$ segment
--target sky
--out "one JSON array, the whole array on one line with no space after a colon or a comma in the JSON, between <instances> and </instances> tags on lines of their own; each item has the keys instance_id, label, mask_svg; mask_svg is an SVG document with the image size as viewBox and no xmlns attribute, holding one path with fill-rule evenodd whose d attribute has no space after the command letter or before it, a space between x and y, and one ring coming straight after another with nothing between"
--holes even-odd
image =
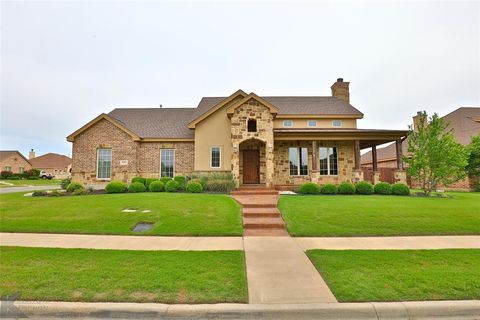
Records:
<instances>
[{"instance_id":1,"label":"sky","mask_svg":"<svg viewBox=\"0 0 480 320\"><path fill-rule=\"evenodd\" d=\"M260 95L311 96L331 96L330 87L339 76L350 82L350 102L366 116L358 122L359 128L406 129L415 113L421 109L444 116L460 106L480 106L480 2L436 1L353 1L210 2L154 1L5 1L1 0L1 88L0 150L20 150L25 156L32 147L39 154L53 152L71 155L71 145L65 137L100 114L120 107L196 107L202 96L227 96L239 89Z\"/></svg>"}]
</instances>

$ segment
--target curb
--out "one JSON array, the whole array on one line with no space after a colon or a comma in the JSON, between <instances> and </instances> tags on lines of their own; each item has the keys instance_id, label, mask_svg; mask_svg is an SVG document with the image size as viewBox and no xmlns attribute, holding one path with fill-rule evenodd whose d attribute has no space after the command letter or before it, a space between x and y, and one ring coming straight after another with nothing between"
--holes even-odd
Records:
<instances>
[{"instance_id":1,"label":"curb","mask_svg":"<svg viewBox=\"0 0 480 320\"><path fill-rule=\"evenodd\" d=\"M0 315L2 319L22 317L35 318L79 318L102 319L129 319L133 318L152 319L245 319L253 320L258 319L278 320L285 319L346 319L465 319L480 319L480 300L471 300L467 301L443 301L397 302L353 303L280 304L227 304L175 305L148 303L95 303L73 302L9 301L0 301Z\"/></svg>"}]
</instances>

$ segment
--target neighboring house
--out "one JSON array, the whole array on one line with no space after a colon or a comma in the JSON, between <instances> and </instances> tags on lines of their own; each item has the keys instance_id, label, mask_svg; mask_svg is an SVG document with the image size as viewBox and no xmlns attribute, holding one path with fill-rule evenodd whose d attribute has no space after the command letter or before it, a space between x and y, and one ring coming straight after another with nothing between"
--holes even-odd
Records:
<instances>
[{"instance_id":1,"label":"neighboring house","mask_svg":"<svg viewBox=\"0 0 480 320\"><path fill-rule=\"evenodd\" d=\"M154 177L184 175L195 173L231 172L239 184L264 184L270 187L287 188L310 181L321 183L340 183L344 181L358 181L363 179L360 164L360 150L393 141L399 142L406 134L406 130L357 129L357 120L363 118L363 114L349 103L349 83L340 78L332 86L332 96L295 97L291 96L262 97L239 90L227 97L203 97L196 108L119 108L97 117L67 137L68 141L73 142L72 180L91 185L103 185L111 180L130 181L133 176ZM405 173L400 160L396 179L405 182Z\"/></svg>"},{"instance_id":2,"label":"neighboring house","mask_svg":"<svg viewBox=\"0 0 480 320\"><path fill-rule=\"evenodd\" d=\"M35 153L32 148L29 155L30 159L29 160L33 168L41 170L47 173L52 175L58 179L62 179L66 178L70 175L70 171L72 159L64 155L53 153L48 153L41 156L35 157Z\"/></svg>"},{"instance_id":3,"label":"neighboring house","mask_svg":"<svg viewBox=\"0 0 480 320\"><path fill-rule=\"evenodd\" d=\"M13 173L22 173L31 169L32 169L32 165L19 151L15 150L8 151L0 151L0 167L1 171L10 171Z\"/></svg>"},{"instance_id":4,"label":"neighboring house","mask_svg":"<svg viewBox=\"0 0 480 320\"><path fill-rule=\"evenodd\" d=\"M464 145L469 145L473 136L480 135L480 107L461 107L441 118L449 125L447 129L453 129L456 141ZM389 144L391 145L376 150L377 156L378 169L383 171L383 168L396 168L396 148L395 144ZM470 189L473 187L474 179L467 178L448 186L449 189ZM367 168L373 168L372 155L372 150L362 155L361 159L362 167ZM418 113L417 115L413 117L413 131L418 126L418 122L422 120ZM408 143L408 137L402 141L402 148L407 155ZM414 187L415 184L410 183Z\"/></svg>"}]
</instances>

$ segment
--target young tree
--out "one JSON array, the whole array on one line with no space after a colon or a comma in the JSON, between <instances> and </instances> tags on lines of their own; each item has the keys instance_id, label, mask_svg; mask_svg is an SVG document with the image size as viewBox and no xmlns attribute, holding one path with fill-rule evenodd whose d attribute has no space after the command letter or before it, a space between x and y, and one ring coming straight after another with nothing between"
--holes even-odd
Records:
<instances>
[{"instance_id":1,"label":"young tree","mask_svg":"<svg viewBox=\"0 0 480 320\"><path fill-rule=\"evenodd\" d=\"M424 110L422 116L428 119L428 124L424 121L420 121L416 130L411 127L408 138L408 152L411 157L404 157L404 161L409 165L407 171L412 177L420 182L422 189L426 195L430 195L432 190L440 183L444 185L448 185L465 177L465 168L467 165L468 152L464 146L456 142L452 130L448 130L448 125L436 114L429 118Z\"/></svg>"},{"instance_id":2,"label":"young tree","mask_svg":"<svg viewBox=\"0 0 480 320\"><path fill-rule=\"evenodd\" d=\"M478 136L473 137L471 142L468 147L469 154L468 163L467 167L466 168L468 175L474 177L480 177L480 135L476 135Z\"/></svg>"}]
</instances>

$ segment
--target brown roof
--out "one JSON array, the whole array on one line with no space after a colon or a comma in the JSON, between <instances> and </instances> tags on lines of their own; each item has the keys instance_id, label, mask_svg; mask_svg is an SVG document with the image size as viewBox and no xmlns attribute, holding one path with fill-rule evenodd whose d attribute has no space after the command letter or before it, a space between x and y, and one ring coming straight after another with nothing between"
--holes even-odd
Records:
<instances>
[{"instance_id":1,"label":"brown roof","mask_svg":"<svg viewBox=\"0 0 480 320\"><path fill-rule=\"evenodd\" d=\"M3 161L14 155L16 155L22 157L25 161L29 162L30 161L19 152L20 151L14 150L0 150L0 161Z\"/></svg>"},{"instance_id":2,"label":"brown roof","mask_svg":"<svg viewBox=\"0 0 480 320\"><path fill-rule=\"evenodd\" d=\"M270 97L261 97L273 105L278 108L278 115L285 115L303 114L307 115L350 115L362 117L364 114L345 101L333 97L311 96L291 96L272 96ZM192 121L205 113L214 106L226 98L227 97L203 97L192 114L190 121Z\"/></svg>"},{"instance_id":3,"label":"brown roof","mask_svg":"<svg viewBox=\"0 0 480 320\"><path fill-rule=\"evenodd\" d=\"M443 117L442 118L449 124L449 128L453 129L456 140L463 145L468 145L471 141L472 137L480 134L480 108L476 107L463 107L457 109ZM377 161L387 161L385 160L395 159L396 155L396 151L395 142L383 148L377 149ZM370 151L361 156L361 163L364 164L371 163L372 161L371 151ZM407 153L408 143L408 138L402 142L402 148L405 155Z\"/></svg>"},{"instance_id":4,"label":"brown roof","mask_svg":"<svg viewBox=\"0 0 480 320\"><path fill-rule=\"evenodd\" d=\"M111 111L108 115L122 123L127 128L139 136L143 138L194 138L194 131L188 128L188 124L194 108L118 108Z\"/></svg>"},{"instance_id":5,"label":"brown roof","mask_svg":"<svg viewBox=\"0 0 480 320\"><path fill-rule=\"evenodd\" d=\"M67 157L67 156L54 153L49 153L30 159L29 161L34 168L64 168L68 167L71 163L72 162L71 158Z\"/></svg>"}]
</instances>

